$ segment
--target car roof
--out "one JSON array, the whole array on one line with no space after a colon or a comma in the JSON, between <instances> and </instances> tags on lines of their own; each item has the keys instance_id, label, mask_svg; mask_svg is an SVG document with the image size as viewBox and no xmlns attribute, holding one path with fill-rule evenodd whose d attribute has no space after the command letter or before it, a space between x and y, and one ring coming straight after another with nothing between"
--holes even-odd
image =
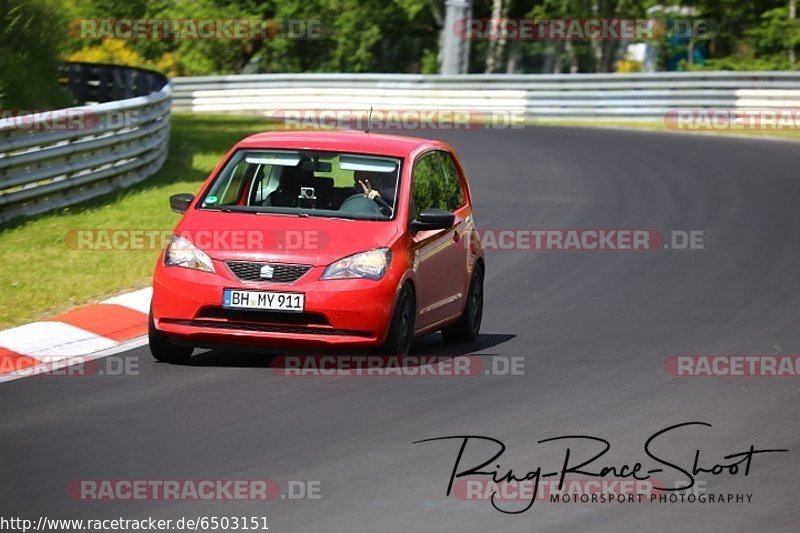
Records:
<instances>
[{"instance_id":1,"label":"car roof","mask_svg":"<svg viewBox=\"0 0 800 533\"><path fill-rule=\"evenodd\" d=\"M278 130L254 134L242 140L237 144L237 148L284 148L361 153L399 157L404 157L428 149L450 149L447 144L434 140L404 136L375 133L370 133L354 130L311 130L293 131Z\"/></svg>"}]
</instances>

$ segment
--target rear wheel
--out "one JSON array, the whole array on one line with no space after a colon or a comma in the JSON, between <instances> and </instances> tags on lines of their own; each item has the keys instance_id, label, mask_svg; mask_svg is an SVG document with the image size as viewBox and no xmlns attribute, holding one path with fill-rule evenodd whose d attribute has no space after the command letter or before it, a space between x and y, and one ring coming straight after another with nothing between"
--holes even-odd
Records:
<instances>
[{"instance_id":1,"label":"rear wheel","mask_svg":"<svg viewBox=\"0 0 800 533\"><path fill-rule=\"evenodd\" d=\"M442 329L442 335L447 343L463 343L474 342L478 336L480 329L482 319L483 303L483 268L478 264L474 269L468 292L467 300L464 311L459 321L452 325Z\"/></svg>"},{"instance_id":2,"label":"rear wheel","mask_svg":"<svg viewBox=\"0 0 800 533\"><path fill-rule=\"evenodd\" d=\"M193 347L182 346L171 343L167 337L155 328L154 321L151 310L149 315L148 326L148 332L149 348L152 355L156 360L163 362L176 363L187 362L191 357L193 351Z\"/></svg>"},{"instance_id":3,"label":"rear wheel","mask_svg":"<svg viewBox=\"0 0 800 533\"><path fill-rule=\"evenodd\" d=\"M402 289L392 316L392 319L386 341L375 352L384 355L404 355L409 354L413 338L415 318L415 300L413 292L409 285L405 284Z\"/></svg>"}]
</instances>

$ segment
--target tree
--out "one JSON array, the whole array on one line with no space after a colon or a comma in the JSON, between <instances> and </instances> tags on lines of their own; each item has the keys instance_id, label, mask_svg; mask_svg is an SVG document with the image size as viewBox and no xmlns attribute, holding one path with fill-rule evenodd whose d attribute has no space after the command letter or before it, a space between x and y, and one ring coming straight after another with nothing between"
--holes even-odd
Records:
<instances>
[{"instance_id":1,"label":"tree","mask_svg":"<svg viewBox=\"0 0 800 533\"><path fill-rule=\"evenodd\" d=\"M0 77L0 104L5 108L48 109L70 105L73 101L58 85L58 64L66 39L66 22L54 0L0 0Z\"/></svg>"},{"instance_id":2,"label":"tree","mask_svg":"<svg viewBox=\"0 0 800 533\"><path fill-rule=\"evenodd\" d=\"M489 50L486 59L486 63L485 73L489 74L496 72L497 68L502 60L504 54L507 41L505 35L501 34L498 38L489 42ZM492 0L492 19L498 21L507 17L508 11L508 4L506 0Z\"/></svg>"},{"instance_id":3,"label":"tree","mask_svg":"<svg viewBox=\"0 0 800 533\"><path fill-rule=\"evenodd\" d=\"M284 28L290 20L318 21L323 33L315 38L292 38L282 34L265 40L131 40L123 47L88 41L66 42L71 52L84 48L77 57L112 57L117 49L120 60L128 57L172 74L194 75L251 72L439 72L441 36L454 29L443 27L445 0L219 0L63 0L62 8L74 18L272 19ZM681 6L692 6L696 19L710 21L715 30L712 35L680 39L666 31L646 40L661 51L661 68L676 68L682 56L689 56L684 68L761 69L798 68L797 50L800 42L795 0L473 0L473 18L593 19L649 19L648 8L661 6L661 12L674 11L660 18L691 18L673 12L687 12ZM623 57L629 41L615 39L551 40L507 40L501 39L471 41L468 72L610 72ZM38 23L40 35L63 35L63 28ZM695 48L709 58L705 65L692 65L692 53ZM57 0L31 0L31 5L46 5ZM22 0L1 0L13 5L23 4Z\"/></svg>"},{"instance_id":4,"label":"tree","mask_svg":"<svg viewBox=\"0 0 800 533\"><path fill-rule=\"evenodd\" d=\"M796 0L789 0L789 15L790 25L796 26L796 19L797 9ZM790 67L794 69L796 60L795 51L797 44L796 40L792 40L789 44L789 57Z\"/></svg>"}]
</instances>

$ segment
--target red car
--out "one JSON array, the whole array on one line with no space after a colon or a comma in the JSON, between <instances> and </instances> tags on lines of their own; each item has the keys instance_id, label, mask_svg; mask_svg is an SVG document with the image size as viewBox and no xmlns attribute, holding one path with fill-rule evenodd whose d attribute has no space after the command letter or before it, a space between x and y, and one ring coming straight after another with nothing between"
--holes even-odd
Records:
<instances>
[{"instance_id":1,"label":"red car","mask_svg":"<svg viewBox=\"0 0 800 533\"><path fill-rule=\"evenodd\" d=\"M433 140L349 131L262 132L240 141L222 160L196 196L181 193L170 198L171 209L184 214L155 269L149 328L149 347L156 360L175 362L187 360L195 347L273 350L279 348L369 349L381 354L407 354L413 338L440 330L448 342L473 342L479 333L483 304L484 257L473 219L469 187L459 159L449 145Z\"/></svg>"}]
</instances>

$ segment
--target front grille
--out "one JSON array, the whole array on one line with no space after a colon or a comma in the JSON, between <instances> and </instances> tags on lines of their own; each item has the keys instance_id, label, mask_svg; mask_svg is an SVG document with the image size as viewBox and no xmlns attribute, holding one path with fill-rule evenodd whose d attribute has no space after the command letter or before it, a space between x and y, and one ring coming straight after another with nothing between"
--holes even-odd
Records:
<instances>
[{"instance_id":1,"label":"front grille","mask_svg":"<svg viewBox=\"0 0 800 533\"><path fill-rule=\"evenodd\" d=\"M330 325L325 316L317 313L291 313L275 311L239 310L227 309L220 307L204 307L197 313L196 318L201 319L215 319L226 320L234 322L250 322L276 324L321 325Z\"/></svg>"},{"instance_id":2,"label":"front grille","mask_svg":"<svg viewBox=\"0 0 800 533\"><path fill-rule=\"evenodd\" d=\"M289 325L275 325L254 323L210 320L182 320L164 319L165 322L186 326L208 328L236 330L257 332L307 334L334 336L348 336L371 337L370 332L351 330L344 330L322 327L295 326Z\"/></svg>"},{"instance_id":3,"label":"front grille","mask_svg":"<svg viewBox=\"0 0 800 533\"><path fill-rule=\"evenodd\" d=\"M313 267L309 265L289 264L256 262L234 261L226 261L226 264L230 271L239 279L243 281L254 281L280 283L291 283L297 280L309 271ZM272 278L265 278L261 277L261 269L268 264L273 269Z\"/></svg>"}]
</instances>

